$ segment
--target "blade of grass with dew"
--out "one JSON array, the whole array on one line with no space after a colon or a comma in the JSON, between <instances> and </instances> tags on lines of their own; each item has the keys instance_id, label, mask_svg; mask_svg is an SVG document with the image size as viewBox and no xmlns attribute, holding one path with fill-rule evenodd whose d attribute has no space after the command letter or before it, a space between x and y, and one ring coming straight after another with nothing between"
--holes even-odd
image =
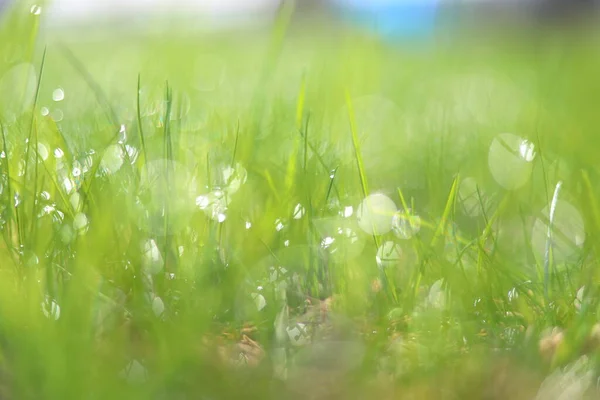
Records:
<instances>
[{"instance_id":1,"label":"blade of grass with dew","mask_svg":"<svg viewBox=\"0 0 600 400\"><path fill-rule=\"evenodd\" d=\"M240 123L238 119L237 125L235 139L232 154L231 160L231 164L230 164L232 168L235 168L236 158L238 149L240 133Z\"/></svg>"},{"instance_id":2,"label":"blade of grass with dew","mask_svg":"<svg viewBox=\"0 0 600 400\"><path fill-rule=\"evenodd\" d=\"M545 247L544 262L544 296L547 301L549 300L550 273L550 269L552 266L552 238L554 217L558 200L558 198L562 184L563 183L559 181L556 185L554 193L551 204L550 203L549 219L547 231L547 238Z\"/></svg>"},{"instance_id":3,"label":"blade of grass with dew","mask_svg":"<svg viewBox=\"0 0 600 400\"><path fill-rule=\"evenodd\" d=\"M11 173L12 169L10 166L11 158L7 144L6 135L6 129L2 121L0 121L0 130L2 131L3 151L5 155L6 165L7 187L9 206L11 216L15 219L15 225L13 225L9 219L8 237L10 241L9 245L11 249L16 247L17 245L20 249L23 242L21 225L17 208L14 197L15 196L14 185L11 184L12 178Z\"/></svg>"},{"instance_id":4,"label":"blade of grass with dew","mask_svg":"<svg viewBox=\"0 0 600 400\"><path fill-rule=\"evenodd\" d=\"M168 194L171 192L171 187L172 181L175 177L172 176L172 167L173 157L171 133L171 123L170 125L172 108L172 90L169 86L168 82L165 83L165 98L166 106L164 118L164 129L163 133L164 137L164 148L165 188ZM163 228L164 230L165 240L163 252L164 252L164 263L163 267L165 272L168 271L168 256L170 249L170 241L171 235L169 234L170 200L169 202L170 196L166 195L164 199L164 207L165 207L163 220L164 224Z\"/></svg>"},{"instance_id":5,"label":"blade of grass with dew","mask_svg":"<svg viewBox=\"0 0 600 400\"><path fill-rule=\"evenodd\" d=\"M138 74L137 84L136 101L136 113L138 126L138 130L140 138L140 142L142 147L143 160L142 158L141 163L146 169L147 173L147 166L148 158L142 119L141 112L140 93L141 95L141 74Z\"/></svg>"},{"instance_id":6,"label":"blade of grass with dew","mask_svg":"<svg viewBox=\"0 0 600 400\"><path fill-rule=\"evenodd\" d=\"M37 192L38 170L38 164L39 156L38 148L39 144L38 135L38 129L36 125L36 110L38 102L41 84L43 77L45 63L46 59L47 49L45 47L42 56L34 98L32 108L32 112L25 155L25 172L24 181L28 181L27 177L29 169L29 165L28 164L30 159L29 154L33 134L35 130L35 162L33 182L33 188L34 198L31 205L32 209L30 225L30 237L36 237L33 233L35 227L36 213L37 215L36 207L37 201L34 199Z\"/></svg>"},{"instance_id":7,"label":"blade of grass with dew","mask_svg":"<svg viewBox=\"0 0 600 400\"><path fill-rule=\"evenodd\" d=\"M461 178L457 175L453 181L440 222L434 234L433 238L431 242L431 247L435 246L440 237L444 234L448 220L450 216L453 211L455 205L458 188L458 183Z\"/></svg>"},{"instance_id":8,"label":"blade of grass with dew","mask_svg":"<svg viewBox=\"0 0 600 400\"><path fill-rule=\"evenodd\" d=\"M358 134L356 122L356 118L350 93L347 89L346 91L346 106L347 108L354 153L356 163L360 180L363 197L367 203L367 208L370 209L370 202L368 197L369 193L368 184L366 176ZM382 279L384 283L384 287L386 292L391 298L394 304L398 303L398 298L394 280L390 278L387 270L383 269L381 272ZM372 235L376 248L379 249L380 245L378 234L373 224L373 235Z\"/></svg>"}]
</instances>

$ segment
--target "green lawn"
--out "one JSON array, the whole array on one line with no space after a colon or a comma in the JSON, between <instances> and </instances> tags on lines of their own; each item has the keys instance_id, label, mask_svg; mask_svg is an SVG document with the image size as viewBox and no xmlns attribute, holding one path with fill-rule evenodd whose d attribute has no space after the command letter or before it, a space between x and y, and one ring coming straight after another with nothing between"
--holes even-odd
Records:
<instances>
[{"instance_id":1,"label":"green lawn","mask_svg":"<svg viewBox=\"0 0 600 400\"><path fill-rule=\"evenodd\" d=\"M2 136L0 159L0 383L6 399L286 399L535 399L596 399L600 362L596 348L600 342L597 247L600 233L598 108L600 59L597 32L516 31L440 34L439 39L414 45L384 43L361 33L293 20L284 11L272 28L239 33L186 33L181 26L167 34L132 34L122 27L106 28L100 36L84 31L56 32L43 29L44 14L14 13L5 15L0 30L0 117Z\"/></svg>"}]
</instances>

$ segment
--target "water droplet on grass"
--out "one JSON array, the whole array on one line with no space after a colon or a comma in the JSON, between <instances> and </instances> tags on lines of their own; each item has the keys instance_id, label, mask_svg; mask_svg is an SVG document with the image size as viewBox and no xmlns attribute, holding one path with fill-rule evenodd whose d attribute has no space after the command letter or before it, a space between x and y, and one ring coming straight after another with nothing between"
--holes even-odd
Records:
<instances>
[{"instance_id":1,"label":"water droplet on grass","mask_svg":"<svg viewBox=\"0 0 600 400\"><path fill-rule=\"evenodd\" d=\"M89 221L88 220L87 216L83 213L80 212L75 215L73 221L73 227L75 231L79 234L84 234L87 230Z\"/></svg>"},{"instance_id":2,"label":"water droplet on grass","mask_svg":"<svg viewBox=\"0 0 600 400\"><path fill-rule=\"evenodd\" d=\"M49 298L45 298L47 299L41 304L43 314L44 314L46 318L50 319L55 320L55 321L59 319L61 314L61 309L59 305L56 301Z\"/></svg>"},{"instance_id":3,"label":"water droplet on grass","mask_svg":"<svg viewBox=\"0 0 600 400\"><path fill-rule=\"evenodd\" d=\"M126 127L123 123L120 127L118 138L118 143L121 144L125 143L125 142L127 139L127 134Z\"/></svg>"},{"instance_id":4,"label":"water droplet on grass","mask_svg":"<svg viewBox=\"0 0 600 400\"><path fill-rule=\"evenodd\" d=\"M227 219L226 214L223 212L218 212L214 218L217 222L222 223Z\"/></svg>"},{"instance_id":5,"label":"water droplet on grass","mask_svg":"<svg viewBox=\"0 0 600 400\"><path fill-rule=\"evenodd\" d=\"M518 136L507 133L499 135L493 140L489 150L488 159L488 165L491 173L498 184L508 190L514 190L520 188L526 184L530 178L533 167L532 161L535 159L535 152L532 143Z\"/></svg>"},{"instance_id":6,"label":"water droplet on grass","mask_svg":"<svg viewBox=\"0 0 600 400\"><path fill-rule=\"evenodd\" d=\"M365 235L361 233L356 221L357 220L335 217L331 218L324 218L314 219L313 223L316 229L322 238L322 242L327 246L326 248L331 257L341 262L355 258L363 251L365 244Z\"/></svg>"},{"instance_id":7,"label":"water droplet on grass","mask_svg":"<svg viewBox=\"0 0 600 400\"><path fill-rule=\"evenodd\" d=\"M124 160L125 155L122 146L118 144L114 144L109 146L104 153L104 154L100 163L100 167L105 174L110 175L115 173L123 166Z\"/></svg>"},{"instance_id":8,"label":"water droplet on grass","mask_svg":"<svg viewBox=\"0 0 600 400\"><path fill-rule=\"evenodd\" d=\"M278 232L284 229L285 227L282 220L281 219L277 219L275 222L275 228Z\"/></svg>"},{"instance_id":9,"label":"water droplet on grass","mask_svg":"<svg viewBox=\"0 0 600 400\"><path fill-rule=\"evenodd\" d=\"M394 214L392 221L392 229L396 236L401 239L407 240L411 238L416 235L420 231L421 225L421 220L419 216L412 213L410 209L403 212L399 211Z\"/></svg>"},{"instance_id":10,"label":"water droplet on grass","mask_svg":"<svg viewBox=\"0 0 600 400\"><path fill-rule=\"evenodd\" d=\"M64 100L65 96L64 90L62 88L58 88L54 90L52 94L52 98L55 102L59 102L63 100Z\"/></svg>"},{"instance_id":11,"label":"water droplet on grass","mask_svg":"<svg viewBox=\"0 0 600 400\"><path fill-rule=\"evenodd\" d=\"M352 216L354 211L352 206L348 206L344 207L343 211L340 212L340 215L345 218L348 218Z\"/></svg>"},{"instance_id":12,"label":"water droplet on grass","mask_svg":"<svg viewBox=\"0 0 600 400\"><path fill-rule=\"evenodd\" d=\"M323 238L321 242L321 247L325 249L329 248L335 241L336 240L332 237L328 237L330 236Z\"/></svg>"},{"instance_id":13,"label":"water droplet on grass","mask_svg":"<svg viewBox=\"0 0 600 400\"><path fill-rule=\"evenodd\" d=\"M439 280L434 282L431 287L428 294L427 301L429 306L439 309L445 308L445 294L443 288L443 280Z\"/></svg>"},{"instance_id":14,"label":"water droplet on grass","mask_svg":"<svg viewBox=\"0 0 600 400\"><path fill-rule=\"evenodd\" d=\"M392 219L397 209L395 203L388 197L382 194L373 194L366 197L359 206L356 214L359 227L368 234L374 234L381 235L389 232L392 228Z\"/></svg>"},{"instance_id":15,"label":"water droplet on grass","mask_svg":"<svg viewBox=\"0 0 600 400\"><path fill-rule=\"evenodd\" d=\"M57 148L54 150L54 154L55 158L62 158L64 155L63 149Z\"/></svg>"},{"instance_id":16,"label":"water droplet on grass","mask_svg":"<svg viewBox=\"0 0 600 400\"><path fill-rule=\"evenodd\" d=\"M528 162L530 162L534 160L536 154L534 144L526 140L524 140L520 143L519 148L519 154L521 158Z\"/></svg>"},{"instance_id":17,"label":"water droplet on grass","mask_svg":"<svg viewBox=\"0 0 600 400\"><path fill-rule=\"evenodd\" d=\"M40 110L41 115L44 116L48 116L50 114L50 110L46 107L42 107Z\"/></svg>"},{"instance_id":18,"label":"water droplet on grass","mask_svg":"<svg viewBox=\"0 0 600 400\"><path fill-rule=\"evenodd\" d=\"M156 317L161 317L164 312L165 308L164 302L163 301L159 296L155 296L152 302L152 310L153 312Z\"/></svg>"},{"instance_id":19,"label":"water droplet on grass","mask_svg":"<svg viewBox=\"0 0 600 400\"><path fill-rule=\"evenodd\" d=\"M564 200L558 200L556 207L551 233L552 239L552 258L555 264L558 265L572 261L576 261L584 244L585 236L584 220L581 214L575 206ZM532 231L532 247L537 260L542 263L545 257L545 252L548 235L548 225L550 208L547 206L542 210L540 218L536 219Z\"/></svg>"},{"instance_id":20,"label":"water droplet on grass","mask_svg":"<svg viewBox=\"0 0 600 400\"><path fill-rule=\"evenodd\" d=\"M30 9L30 13L37 16L41 14L42 10L42 7L39 5L34 5L36 4L32 5Z\"/></svg>"},{"instance_id":21,"label":"water droplet on grass","mask_svg":"<svg viewBox=\"0 0 600 400\"><path fill-rule=\"evenodd\" d=\"M240 163L236 163L235 167L227 166L222 170L222 178L224 183L225 189L229 195L235 194L247 180L247 171ZM214 186L218 186L218 184Z\"/></svg>"},{"instance_id":22,"label":"water droplet on grass","mask_svg":"<svg viewBox=\"0 0 600 400\"><path fill-rule=\"evenodd\" d=\"M258 311L259 311L263 310L266 306L266 300L264 296L260 294L256 293L252 293L251 295L254 302Z\"/></svg>"},{"instance_id":23,"label":"water droplet on grass","mask_svg":"<svg viewBox=\"0 0 600 400\"><path fill-rule=\"evenodd\" d=\"M297 220L302 218L303 217L305 213L305 208L301 205L303 204L297 204L294 209L293 216L293 218Z\"/></svg>"},{"instance_id":24,"label":"water droplet on grass","mask_svg":"<svg viewBox=\"0 0 600 400\"><path fill-rule=\"evenodd\" d=\"M64 189L67 194L70 194L73 190L75 186L73 180L67 177L65 177L62 182Z\"/></svg>"},{"instance_id":25,"label":"water droplet on grass","mask_svg":"<svg viewBox=\"0 0 600 400\"><path fill-rule=\"evenodd\" d=\"M44 161L46 161L49 155L49 151L48 149L43 143L39 142L38 141L37 148L38 156Z\"/></svg>"},{"instance_id":26,"label":"water droplet on grass","mask_svg":"<svg viewBox=\"0 0 600 400\"><path fill-rule=\"evenodd\" d=\"M583 303L584 298L585 286L583 286L577 291L575 300L574 301L574 307L579 311L580 311Z\"/></svg>"},{"instance_id":27,"label":"water droplet on grass","mask_svg":"<svg viewBox=\"0 0 600 400\"><path fill-rule=\"evenodd\" d=\"M126 146L125 144L125 149L128 156L131 164L134 164L136 161L140 153L138 149L132 146L127 144Z\"/></svg>"},{"instance_id":28,"label":"water droplet on grass","mask_svg":"<svg viewBox=\"0 0 600 400\"><path fill-rule=\"evenodd\" d=\"M196 205L202 210L206 209L210 204L211 202L210 197L207 195L201 195L196 198ZM248 228L248 222L247 224L247 230Z\"/></svg>"},{"instance_id":29,"label":"water droplet on grass","mask_svg":"<svg viewBox=\"0 0 600 400\"><path fill-rule=\"evenodd\" d=\"M74 211L79 211L82 204L80 195L78 192L74 192L70 197L70 203Z\"/></svg>"},{"instance_id":30,"label":"water droplet on grass","mask_svg":"<svg viewBox=\"0 0 600 400\"><path fill-rule=\"evenodd\" d=\"M377 251L376 260L378 267L382 269L392 267L395 265L397 265L401 257L402 252L399 245L391 241L387 241L382 244Z\"/></svg>"},{"instance_id":31,"label":"water droplet on grass","mask_svg":"<svg viewBox=\"0 0 600 400\"><path fill-rule=\"evenodd\" d=\"M251 228L252 227L252 223L248 221L246 221L245 226L245 227L247 230Z\"/></svg>"},{"instance_id":32,"label":"water droplet on grass","mask_svg":"<svg viewBox=\"0 0 600 400\"><path fill-rule=\"evenodd\" d=\"M150 239L143 244L143 249L142 265L145 271L150 274L154 275L158 273L162 270L163 266L163 259L159 249L154 239Z\"/></svg>"},{"instance_id":33,"label":"water droplet on grass","mask_svg":"<svg viewBox=\"0 0 600 400\"><path fill-rule=\"evenodd\" d=\"M60 109L54 109L51 114L51 118L56 122L60 122L63 120L64 116L64 114L62 110Z\"/></svg>"},{"instance_id":34,"label":"water droplet on grass","mask_svg":"<svg viewBox=\"0 0 600 400\"><path fill-rule=\"evenodd\" d=\"M508 292L507 297L509 302L512 302L518 299L519 297L519 293L516 288L513 288Z\"/></svg>"}]
</instances>

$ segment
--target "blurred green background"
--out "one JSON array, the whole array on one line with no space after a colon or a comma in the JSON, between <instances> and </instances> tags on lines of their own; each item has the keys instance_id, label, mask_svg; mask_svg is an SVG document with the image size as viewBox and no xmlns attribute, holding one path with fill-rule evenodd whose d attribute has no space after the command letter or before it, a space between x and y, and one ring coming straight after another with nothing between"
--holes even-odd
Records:
<instances>
[{"instance_id":1,"label":"blurred green background","mask_svg":"<svg viewBox=\"0 0 600 400\"><path fill-rule=\"evenodd\" d=\"M596 122L599 62L597 30L586 25L448 28L419 43L393 43L357 28L299 16L288 3L270 23L238 30L198 31L194 25L155 22L156 32L115 25L72 29L51 28L44 23L44 9L22 4L6 11L0 29L0 116L2 139L0 158L0 283L0 327L3 398L371 398L550 398L595 396L597 372L597 237L600 226Z\"/></svg>"}]
</instances>

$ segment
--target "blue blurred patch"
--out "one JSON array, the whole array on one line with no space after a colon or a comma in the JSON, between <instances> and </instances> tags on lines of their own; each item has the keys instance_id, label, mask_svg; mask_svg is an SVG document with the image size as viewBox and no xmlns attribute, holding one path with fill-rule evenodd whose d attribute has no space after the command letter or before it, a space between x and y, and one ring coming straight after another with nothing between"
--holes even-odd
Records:
<instances>
[{"instance_id":1,"label":"blue blurred patch","mask_svg":"<svg viewBox=\"0 0 600 400\"><path fill-rule=\"evenodd\" d=\"M333 0L334 4L343 19L377 34L386 39L396 40L401 39L421 39L429 37L433 34L436 24L436 18L439 6L440 0L402 0L392 1L346 0Z\"/></svg>"}]
</instances>

